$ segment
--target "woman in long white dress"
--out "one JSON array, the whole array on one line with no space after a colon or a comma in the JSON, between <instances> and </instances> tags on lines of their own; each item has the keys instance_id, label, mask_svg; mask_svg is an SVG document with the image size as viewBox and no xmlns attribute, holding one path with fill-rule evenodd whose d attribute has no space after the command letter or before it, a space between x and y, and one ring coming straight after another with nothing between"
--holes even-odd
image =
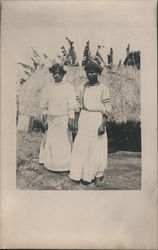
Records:
<instances>
[{"instance_id":1,"label":"woman in long white dress","mask_svg":"<svg viewBox=\"0 0 158 250\"><path fill-rule=\"evenodd\" d=\"M77 133L74 143L73 148L70 169L70 179L77 181L82 180L86 182L90 182L95 179L96 186L103 186L103 181L104 171L107 166L107 145L106 122L109 113L111 109L109 95L109 91L107 87L103 84L98 81L98 74L101 74L101 69L96 61L92 60L86 64L85 69L87 75L88 81L85 85L79 87L76 98L77 102L76 110L75 115L75 129Z\"/></svg>"},{"instance_id":2,"label":"woman in long white dress","mask_svg":"<svg viewBox=\"0 0 158 250\"><path fill-rule=\"evenodd\" d=\"M39 159L39 163L43 163L45 168L54 171L68 171L70 168L70 162L72 147L72 134L74 114L75 101L75 97L74 90L72 85L64 81L64 76L66 72L63 68L63 66L59 64L54 64L49 70L52 75L52 81L48 89L45 97L43 103L41 100L41 108L43 109L43 113L47 113L48 129L44 139L41 144Z\"/></svg>"}]
</instances>

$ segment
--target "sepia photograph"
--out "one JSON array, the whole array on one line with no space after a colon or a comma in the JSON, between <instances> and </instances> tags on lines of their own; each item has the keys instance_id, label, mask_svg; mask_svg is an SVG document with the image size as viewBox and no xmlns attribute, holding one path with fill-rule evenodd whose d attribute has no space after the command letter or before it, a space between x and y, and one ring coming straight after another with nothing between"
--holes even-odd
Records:
<instances>
[{"instance_id":1,"label":"sepia photograph","mask_svg":"<svg viewBox=\"0 0 158 250\"><path fill-rule=\"evenodd\" d=\"M18 28L19 35L30 36L22 47L18 50L16 63L17 67L17 109L16 113L17 129L17 171L17 188L33 190L141 190L141 80L140 76L141 68L141 47L134 34L127 34L128 30L123 30L119 23L118 40L115 39L116 25L115 30L111 23L109 14L99 8L97 10L90 6L88 11L77 2L74 10L78 10L77 17L72 11L72 5L68 2L63 5L63 2L51 2L46 18L43 11L34 8L29 14L29 23L23 23L24 34ZM21 27L22 10L17 18ZM42 17L44 21L37 27Z\"/></svg>"},{"instance_id":2,"label":"sepia photograph","mask_svg":"<svg viewBox=\"0 0 158 250\"><path fill-rule=\"evenodd\" d=\"M101 0L93 1L85 0L63 1L47 0L27 1L23 0L1 1L1 141L1 170L0 174L1 182L0 215L1 219L0 234L0 248L17 249L156 249L157 245L157 103L157 20L156 14L157 0L122 0L118 1Z\"/></svg>"}]
</instances>

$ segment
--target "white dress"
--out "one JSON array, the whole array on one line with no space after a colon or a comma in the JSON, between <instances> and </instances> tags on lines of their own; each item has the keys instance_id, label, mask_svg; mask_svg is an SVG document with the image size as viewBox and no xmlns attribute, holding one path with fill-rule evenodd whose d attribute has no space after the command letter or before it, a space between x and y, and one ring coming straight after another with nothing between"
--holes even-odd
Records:
<instances>
[{"instance_id":1,"label":"white dress","mask_svg":"<svg viewBox=\"0 0 158 250\"><path fill-rule=\"evenodd\" d=\"M78 132L74 142L71 160L70 171L70 178L77 181L83 179L84 181L91 182L95 177L99 177L103 176L103 172L107 166L107 136L106 132L102 135L98 135L98 129L102 122L102 114L110 112L111 109L109 97L109 89L103 84L99 83L92 86L85 85L80 87L78 91L76 96L77 104L76 111L81 110L79 118L78 127Z\"/></svg>"},{"instance_id":2,"label":"white dress","mask_svg":"<svg viewBox=\"0 0 158 250\"><path fill-rule=\"evenodd\" d=\"M46 91L45 96L41 102L41 107L45 111L42 113L46 113L45 110L47 110L48 118L48 130L43 139L41 145L39 159L39 163L43 163L46 168L53 171L68 171L70 168L70 162L72 147L72 134L70 130L69 132L68 125L68 118L74 118L75 98L74 90L72 85L63 81L59 83L53 82Z\"/></svg>"}]
</instances>

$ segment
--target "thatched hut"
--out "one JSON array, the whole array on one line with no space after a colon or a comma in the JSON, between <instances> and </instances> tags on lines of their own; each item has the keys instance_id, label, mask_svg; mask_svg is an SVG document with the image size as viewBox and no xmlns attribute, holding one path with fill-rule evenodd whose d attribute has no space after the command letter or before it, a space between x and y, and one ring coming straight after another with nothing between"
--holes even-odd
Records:
<instances>
[{"instance_id":1,"label":"thatched hut","mask_svg":"<svg viewBox=\"0 0 158 250\"><path fill-rule=\"evenodd\" d=\"M120 67L114 66L110 69L104 68L102 75L100 77L100 81L107 85L109 87L112 110L107 126L107 130L109 139L109 145L110 151L120 149L124 150L127 149L137 151L141 151L141 127L140 129L141 121L141 99L140 76L140 71L136 67L128 66L121 65ZM67 79L70 83L72 83L75 89L81 84L85 84L86 78L84 70L80 67L81 68L71 68L68 70Z\"/></svg>"},{"instance_id":2,"label":"thatched hut","mask_svg":"<svg viewBox=\"0 0 158 250\"><path fill-rule=\"evenodd\" d=\"M127 133L125 133L124 137L129 137L128 133L129 130L134 131L140 129L141 104L140 97L140 72L134 67L126 66L122 65L118 68L119 67L115 66L111 69L104 68L102 75L100 77L100 81L107 85L110 91L110 96L112 108L112 112L108 122L109 134L112 142L116 138L112 138L114 134L116 134L121 137L122 132L120 132L122 127L123 130L127 130ZM42 120L40 111L39 106L39 102L45 87L46 87L50 80L50 75L47 68L39 66L36 70L28 79L21 88L18 94L19 110L19 114L38 118L34 120ZM75 91L79 85L86 83L86 76L84 71L82 67L68 67L66 77L65 75L65 80L73 84ZM138 143L137 138L140 142L140 135L137 135L136 144ZM138 147L140 148L140 144Z\"/></svg>"}]
</instances>

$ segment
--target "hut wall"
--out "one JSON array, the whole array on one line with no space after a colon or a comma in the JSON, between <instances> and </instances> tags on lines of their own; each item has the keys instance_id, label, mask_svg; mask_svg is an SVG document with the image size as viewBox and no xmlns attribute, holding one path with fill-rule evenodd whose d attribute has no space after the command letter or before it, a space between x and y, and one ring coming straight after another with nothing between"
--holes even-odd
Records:
<instances>
[{"instance_id":1,"label":"hut wall","mask_svg":"<svg viewBox=\"0 0 158 250\"><path fill-rule=\"evenodd\" d=\"M108 143L109 151L109 152L120 151L120 150L125 151L131 151L140 152L141 150L141 129L140 122L130 121L127 122L118 124L114 122L109 122L107 126Z\"/></svg>"}]
</instances>

